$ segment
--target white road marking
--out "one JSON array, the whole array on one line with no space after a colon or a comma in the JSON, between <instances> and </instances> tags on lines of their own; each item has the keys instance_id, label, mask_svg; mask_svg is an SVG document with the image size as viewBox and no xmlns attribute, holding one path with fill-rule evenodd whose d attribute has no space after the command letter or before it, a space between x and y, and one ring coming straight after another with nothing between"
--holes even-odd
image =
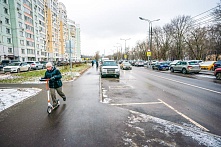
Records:
<instances>
[{"instance_id":1,"label":"white road marking","mask_svg":"<svg viewBox=\"0 0 221 147\"><path fill-rule=\"evenodd\" d=\"M194 85L179 81L167 78L164 77L151 74L149 74L160 78L161 78L175 82L185 85L186 85L197 88L212 92L214 93L221 94L221 92L213 90L198 86Z\"/></svg>"},{"instance_id":2,"label":"white road marking","mask_svg":"<svg viewBox=\"0 0 221 147\"><path fill-rule=\"evenodd\" d=\"M175 109L171 106L165 102L160 99L157 99L160 101L168 107L174 111L178 114L182 116L183 117L197 126L202 129L206 131L210 131L209 130L198 123L193 120L187 116L183 114L177 110Z\"/></svg>"},{"instance_id":3,"label":"white road marking","mask_svg":"<svg viewBox=\"0 0 221 147\"><path fill-rule=\"evenodd\" d=\"M146 103L130 103L116 104L110 104L113 105L119 106L128 105L143 105L156 104L163 103L161 102L148 102Z\"/></svg>"}]
</instances>

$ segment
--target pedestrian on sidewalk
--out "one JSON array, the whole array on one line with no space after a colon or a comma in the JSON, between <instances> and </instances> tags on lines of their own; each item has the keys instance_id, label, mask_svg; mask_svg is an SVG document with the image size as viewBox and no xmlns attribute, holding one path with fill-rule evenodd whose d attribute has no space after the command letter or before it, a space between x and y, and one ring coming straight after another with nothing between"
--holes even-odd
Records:
<instances>
[{"instance_id":1,"label":"pedestrian on sidewalk","mask_svg":"<svg viewBox=\"0 0 221 147\"><path fill-rule=\"evenodd\" d=\"M92 68L94 64L94 63L93 59L92 62Z\"/></svg>"},{"instance_id":2,"label":"pedestrian on sidewalk","mask_svg":"<svg viewBox=\"0 0 221 147\"><path fill-rule=\"evenodd\" d=\"M98 65L99 67L98 61L96 61L96 68L98 68Z\"/></svg>"},{"instance_id":3,"label":"pedestrian on sidewalk","mask_svg":"<svg viewBox=\"0 0 221 147\"><path fill-rule=\"evenodd\" d=\"M66 101L66 97L64 93L62 91L62 82L61 80L62 76L60 72L56 67L52 66L52 63L50 62L49 61L46 65L47 71L46 69L45 76L41 79L49 79L49 85L51 97L53 102L53 106L56 106L57 104L57 102L55 90L56 90L58 94L62 97L64 101Z\"/></svg>"}]
</instances>

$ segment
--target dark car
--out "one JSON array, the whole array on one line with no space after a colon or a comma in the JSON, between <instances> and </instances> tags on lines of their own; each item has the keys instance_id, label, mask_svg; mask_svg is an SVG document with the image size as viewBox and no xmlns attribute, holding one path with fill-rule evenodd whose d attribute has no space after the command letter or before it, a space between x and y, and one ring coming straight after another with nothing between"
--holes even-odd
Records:
<instances>
[{"instance_id":1,"label":"dark car","mask_svg":"<svg viewBox=\"0 0 221 147\"><path fill-rule=\"evenodd\" d=\"M221 68L221 60L219 60L215 62L214 66L214 70L218 68Z\"/></svg>"},{"instance_id":2,"label":"dark car","mask_svg":"<svg viewBox=\"0 0 221 147\"><path fill-rule=\"evenodd\" d=\"M67 61L59 61L55 64L58 66L64 66L69 65L69 62Z\"/></svg>"},{"instance_id":3,"label":"dark car","mask_svg":"<svg viewBox=\"0 0 221 147\"><path fill-rule=\"evenodd\" d=\"M215 75L216 79L221 80L221 68L217 68L214 72L214 77Z\"/></svg>"},{"instance_id":4,"label":"dark car","mask_svg":"<svg viewBox=\"0 0 221 147\"><path fill-rule=\"evenodd\" d=\"M152 66L153 71L154 69L161 70L169 70L170 65L169 64L168 62L156 62L155 65Z\"/></svg>"}]
</instances>

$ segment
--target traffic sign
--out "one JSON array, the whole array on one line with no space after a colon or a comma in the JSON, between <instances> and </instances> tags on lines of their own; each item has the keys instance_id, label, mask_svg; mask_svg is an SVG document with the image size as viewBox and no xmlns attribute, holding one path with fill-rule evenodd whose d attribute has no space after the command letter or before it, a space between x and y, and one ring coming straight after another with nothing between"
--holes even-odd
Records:
<instances>
[{"instance_id":1,"label":"traffic sign","mask_svg":"<svg viewBox=\"0 0 221 147\"><path fill-rule=\"evenodd\" d=\"M147 53L147 56L151 56L151 52L149 50Z\"/></svg>"}]
</instances>

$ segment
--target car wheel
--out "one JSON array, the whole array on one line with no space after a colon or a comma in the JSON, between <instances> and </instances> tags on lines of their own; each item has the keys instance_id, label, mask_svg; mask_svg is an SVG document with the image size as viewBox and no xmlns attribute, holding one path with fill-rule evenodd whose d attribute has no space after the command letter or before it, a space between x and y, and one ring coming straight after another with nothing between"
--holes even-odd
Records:
<instances>
[{"instance_id":1,"label":"car wheel","mask_svg":"<svg viewBox=\"0 0 221 147\"><path fill-rule=\"evenodd\" d=\"M20 73L20 69L18 67L17 72L18 73Z\"/></svg>"},{"instance_id":2,"label":"car wheel","mask_svg":"<svg viewBox=\"0 0 221 147\"><path fill-rule=\"evenodd\" d=\"M28 71L30 71L30 68L28 68Z\"/></svg>"},{"instance_id":3,"label":"car wheel","mask_svg":"<svg viewBox=\"0 0 221 147\"><path fill-rule=\"evenodd\" d=\"M216 79L219 80L221 80L221 73L217 73L216 75Z\"/></svg>"},{"instance_id":4,"label":"car wheel","mask_svg":"<svg viewBox=\"0 0 221 147\"><path fill-rule=\"evenodd\" d=\"M188 73L187 72L187 71L184 67L182 70L183 75L184 74Z\"/></svg>"},{"instance_id":5,"label":"car wheel","mask_svg":"<svg viewBox=\"0 0 221 147\"><path fill-rule=\"evenodd\" d=\"M171 66L170 71L173 72L174 72L174 70Z\"/></svg>"}]
</instances>

